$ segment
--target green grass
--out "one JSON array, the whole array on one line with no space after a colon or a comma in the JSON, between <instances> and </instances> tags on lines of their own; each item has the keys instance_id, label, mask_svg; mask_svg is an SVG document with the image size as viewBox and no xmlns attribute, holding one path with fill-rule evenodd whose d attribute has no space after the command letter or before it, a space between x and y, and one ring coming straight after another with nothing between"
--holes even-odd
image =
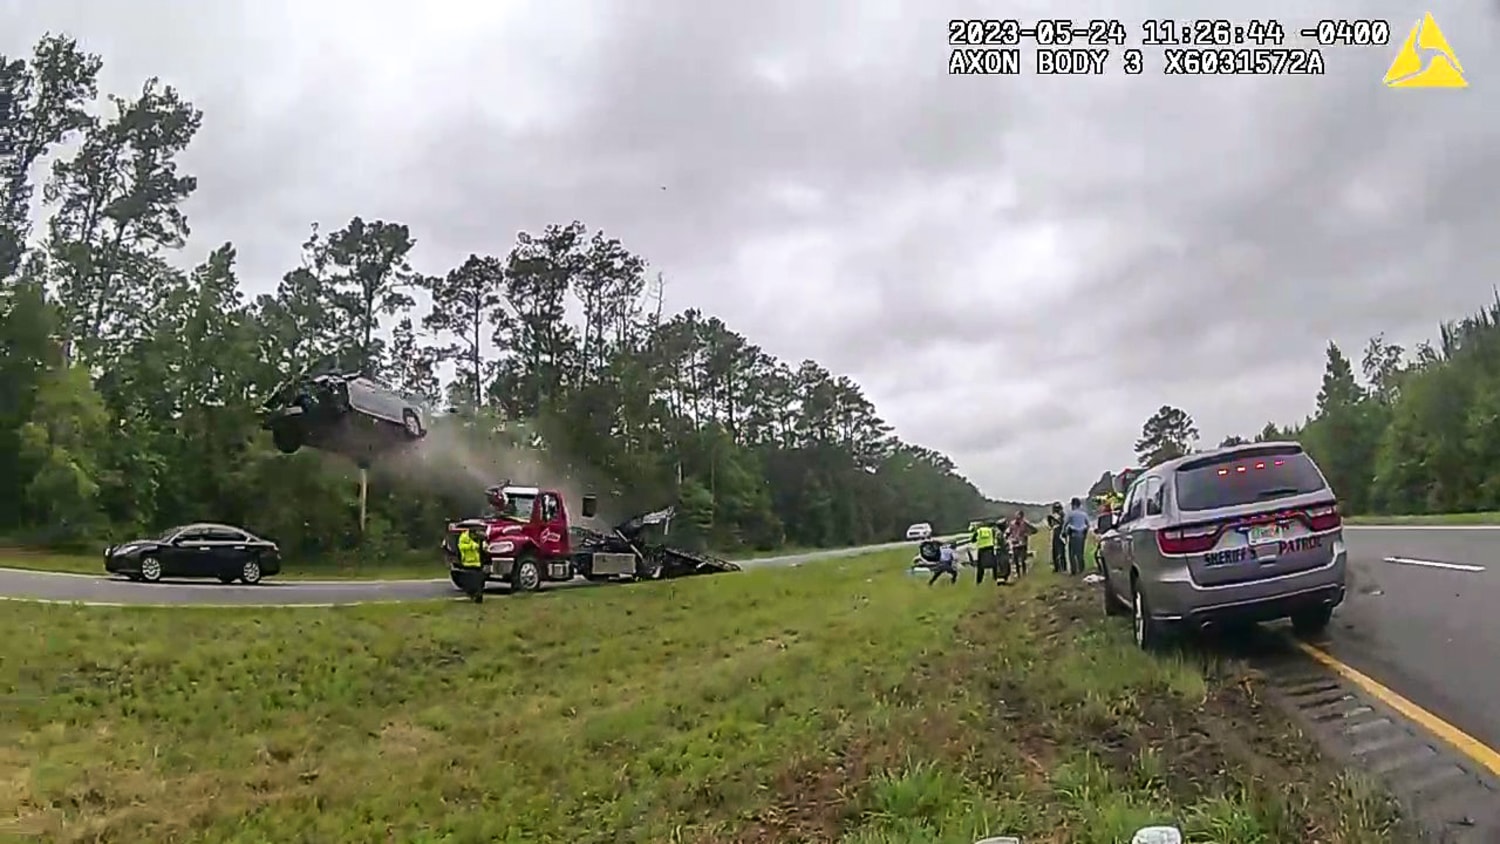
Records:
<instances>
[{"instance_id":1,"label":"green grass","mask_svg":"<svg viewBox=\"0 0 1500 844\"><path fill-rule=\"evenodd\" d=\"M1370 515L1345 517L1345 522L1354 525L1453 525L1457 526L1468 525L1500 525L1500 511L1481 512L1386 516L1376 516Z\"/></svg>"},{"instance_id":2,"label":"green grass","mask_svg":"<svg viewBox=\"0 0 1500 844\"><path fill-rule=\"evenodd\" d=\"M1255 681L1237 666L1142 654L1131 646L1127 625L1102 618L1096 591L1045 573L1008 588L943 583L931 588L904 572L910 554L895 550L800 568L491 600L321 609L96 608L16 603L0 619L0 684L6 712L0 728L0 833L64 842L489 841L969 843L986 834L1020 834L1028 841L1119 842L1147 822L1179 822L1195 841L1276 842L1307 840L1361 844L1395 840L1386 801L1324 765L1286 723L1253 704Z\"/></svg>"}]
</instances>

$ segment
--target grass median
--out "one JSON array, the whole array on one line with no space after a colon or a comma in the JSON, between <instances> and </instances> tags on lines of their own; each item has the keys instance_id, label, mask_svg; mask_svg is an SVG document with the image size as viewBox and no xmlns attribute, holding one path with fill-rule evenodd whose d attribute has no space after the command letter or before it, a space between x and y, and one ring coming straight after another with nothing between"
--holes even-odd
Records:
<instances>
[{"instance_id":1,"label":"grass median","mask_svg":"<svg viewBox=\"0 0 1500 844\"><path fill-rule=\"evenodd\" d=\"M1451 526L1477 526L1500 525L1500 512L1484 512L1450 513L1415 515L1398 515L1390 516L1360 515L1346 517L1345 521L1352 525L1428 525Z\"/></svg>"},{"instance_id":2,"label":"grass median","mask_svg":"<svg viewBox=\"0 0 1500 844\"><path fill-rule=\"evenodd\" d=\"M1126 625L1104 620L1092 588L1039 572L1011 588L924 582L904 573L910 551L900 550L785 569L662 583L419 605L240 611L14 604L0 619L0 682L7 714L0 729L0 835L32 835L55 841L397 841L846 842L853 844L969 843L986 834L1021 834L1029 842L1119 842L1144 823L1178 822L1194 841L1263 842L1311 840L1349 844L1395 840L1387 801L1326 764L1256 697L1256 681L1236 665L1143 655L1131 646Z\"/></svg>"}]
</instances>

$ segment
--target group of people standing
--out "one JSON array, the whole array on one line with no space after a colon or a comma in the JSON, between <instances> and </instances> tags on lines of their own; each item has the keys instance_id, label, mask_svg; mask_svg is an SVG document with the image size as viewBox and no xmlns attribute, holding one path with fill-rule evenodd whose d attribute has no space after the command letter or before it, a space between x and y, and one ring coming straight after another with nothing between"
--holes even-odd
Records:
<instances>
[{"instance_id":1,"label":"group of people standing","mask_svg":"<svg viewBox=\"0 0 1500 844\"><path fill-rule=\"evenodd\" d=\"M946 574L952 583L958 580L957 548L968 546L970 559L976 571L975 584L984 582L986 570L997 584L1009 582L1013 572L1018 576L1027 572L1031 538L1039 529L1027 520L1023 511L1018 510L1011 519L972 523L969 537L956 542L942 542L936 560L931 559L930 586ZM1046 518L1051 534L1052 567L1054 572L1080 575L1084 573L1085 544L1091 525L1091 519L1080 498L1074 496L1066 512L1061 502L1053 502Z\"/></svg>"},{"instance_id":2,"label":"group of people standing","mask_svg":"<svg viewBox=\"0 0 1500 844\"><path fill-rule=\"evenodd\" d=\"M1052 563L1054 572L1080 575L1084 573L1084 555L1086 539L1090 528L1090 518L1080 498L1075 497L1070 500L1070 508L1065 512L1061 502L1054 502L1047 517L1047 522L1051 532Z\"/></svg>"},{"instance_id":3,"label":"group of people standing","mask_svg":"<svg viewBox=\"0 0 1500 844\"><path fill-rule=\"evenodd\" d=\"M986 571L990 572L993 581L997 584L1009 582L1013 573L1018 576L1027 572L1030 540L1038 528L1025 519L1024 511L1018 511L1012 518L987 522L983 521L971 524L970 535L962 541L944 543L939 550L939 558L933 566L929 586L946 574L952 582L957 582L958 570L955 555L957 547L967 546L971 548L971 560L976 572L976 584L984 582Z\"/></svg>"}]
</instances>

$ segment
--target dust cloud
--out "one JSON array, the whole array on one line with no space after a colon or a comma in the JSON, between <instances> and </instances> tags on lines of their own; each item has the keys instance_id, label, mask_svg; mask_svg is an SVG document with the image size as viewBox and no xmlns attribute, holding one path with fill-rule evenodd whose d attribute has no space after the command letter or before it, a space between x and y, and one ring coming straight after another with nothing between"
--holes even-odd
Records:
<instances>
[{"instance_id":1,"label":"dust cloud","mask_svg":"<svg viewBox=\"0 0 1500 844\"><path fill-rule=\"evenodd\" d=\"M517 442L517 434L496 429L492 421L451 418L433 424L424 438L377 461L371 472L382 477L382 482L441 497L467 508L464 515L477 515L484 509L483 489L508 480L515 485L532 485L562 493L572 522L596 527L615 524L630 516L613 497L597 473L526 442ZM586 493L599 496L599 512L593 520L581 517L581 499Z\"/></svg>"}]
</instances>

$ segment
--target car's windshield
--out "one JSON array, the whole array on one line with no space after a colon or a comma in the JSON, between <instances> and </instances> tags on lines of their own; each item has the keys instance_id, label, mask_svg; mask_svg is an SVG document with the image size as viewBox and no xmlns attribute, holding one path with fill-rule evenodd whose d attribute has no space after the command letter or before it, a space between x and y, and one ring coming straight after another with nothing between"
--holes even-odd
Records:
<instances>
[{"instance_id":1,"label":"car's windshield","mask_svg":"<svg viewBox=\"0 0 1500 844\"><path fill-rule=\"evenodd\" d=\"M1236 506L1314 492L1324 488L1325 482L1310 458L1302 450L1289 449L1282 451L1232 454L1193 465L1176 473L1177 506L1183 511L1197 511Z\"/></svg>"},{"instance_id":2,"label":"car's windshield","mask_svg":"<svg viewBox=\"0 0 1500 844\"><path fill-rule=\"evenodd\" d=\"M183 529L180 527L173 527L166 530L156 537L157 540L163 542L170 541L176 534Z\"/></svg>"}]
</instances>

